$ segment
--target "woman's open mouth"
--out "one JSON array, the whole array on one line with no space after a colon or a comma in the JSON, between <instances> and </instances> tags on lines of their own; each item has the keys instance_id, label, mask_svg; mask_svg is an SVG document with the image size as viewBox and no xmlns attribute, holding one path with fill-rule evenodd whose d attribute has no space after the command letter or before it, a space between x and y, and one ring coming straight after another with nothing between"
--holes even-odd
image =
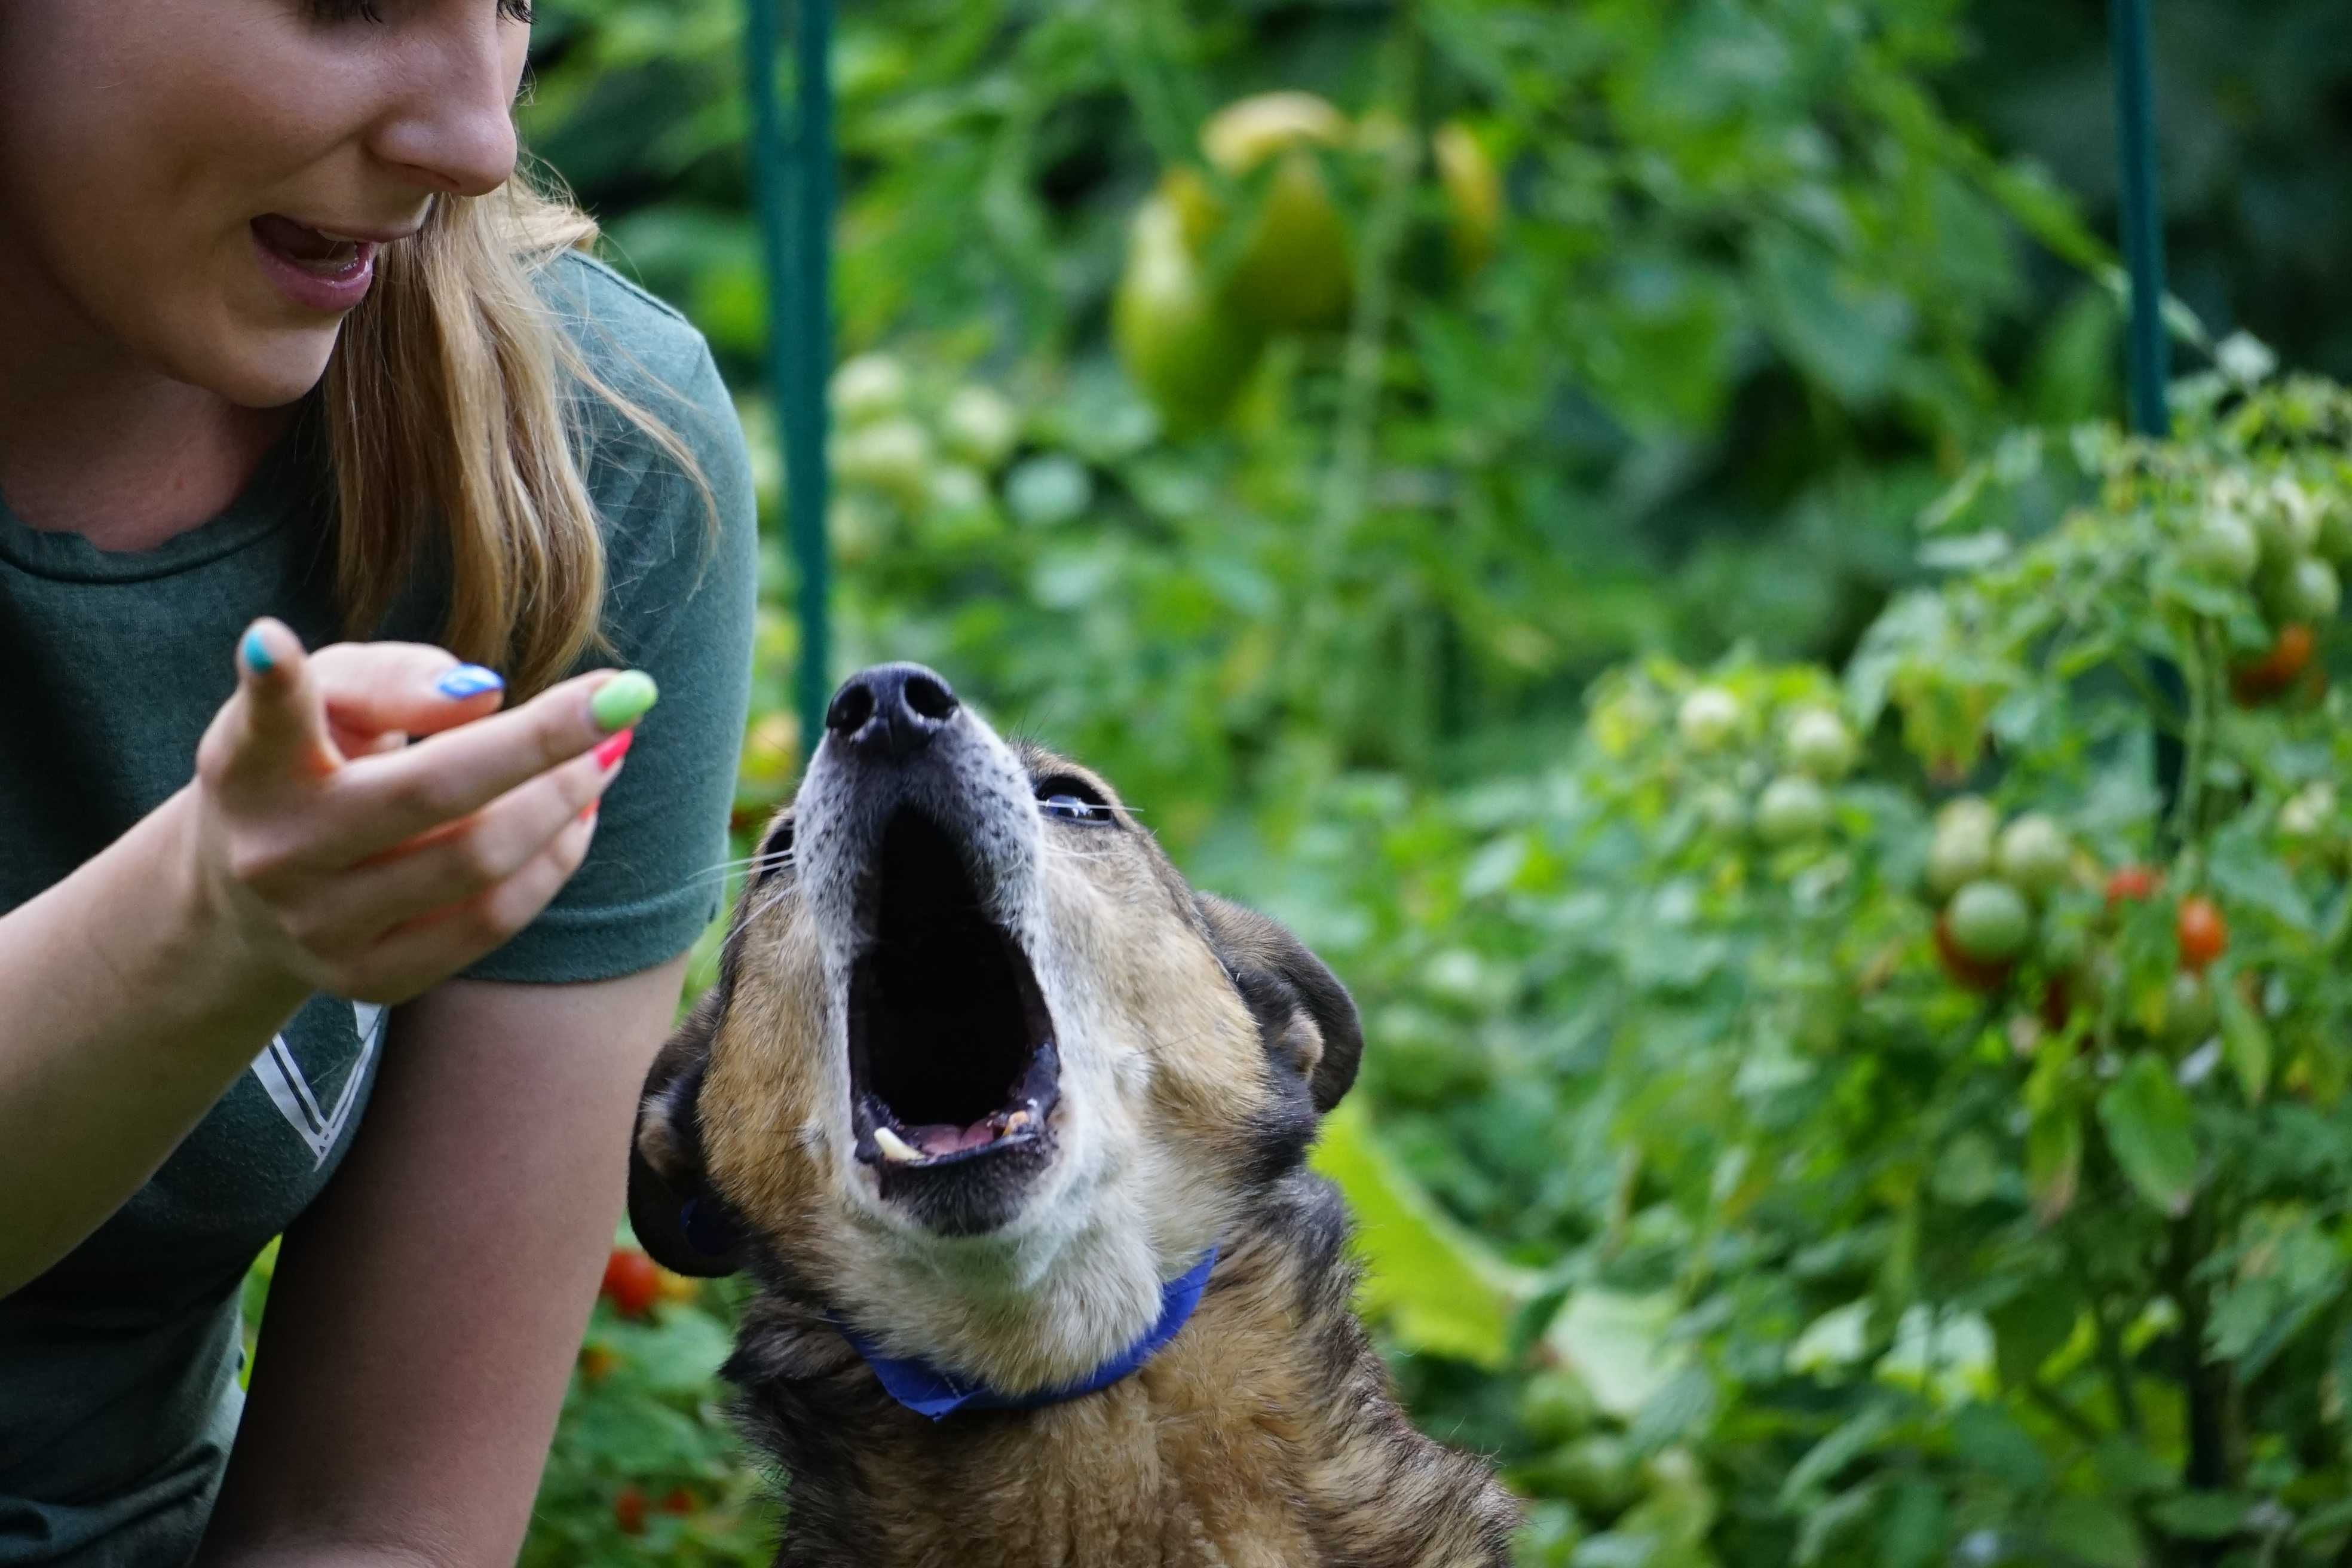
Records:
<instances>
[{"instance_id":1,"label":"woman's open mouth","mask_svg":"<svg viewBox=\"0 0 2352 1568\"><path fill-rule=\"evenodd\" d=\"M249 226L265 272L287 297L301 308L329 313L341 313L359 304L373 283L377 242L325 232L274 213L253 219Z\"/></svg>"},{"instance_id":2,"label":"woman's open mouth","mask_svg":"<svg viewBox=\"0 0 2352 1568\"><path fill-rule=\"evenodd\" d=\"M1020 1184L1051 1160L1052 1118L1060 1098L1060 1064L1051 1020L1027 958L1013 935L987 917L960 844L925 816L903 807L883 832L865 892L874 940L851 968L846 1020L856 1157L879 1170L883 1197L908 1197L919 1210L935 1210L944 1194L925 1189L986 1175L988 1185ZM940 1229L986 1228L969 1225L938 1225L944 1214L925 1214Z\"/></svg>"}]
</instances>

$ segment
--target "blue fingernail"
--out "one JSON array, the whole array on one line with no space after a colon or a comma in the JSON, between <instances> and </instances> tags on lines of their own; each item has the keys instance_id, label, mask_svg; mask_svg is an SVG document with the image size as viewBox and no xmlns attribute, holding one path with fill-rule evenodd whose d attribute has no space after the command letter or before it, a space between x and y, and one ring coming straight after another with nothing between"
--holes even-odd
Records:
<instances>
[{"instance_id":1,"label":"blue fingernail","mask_svg":"<svg viewBox=\"0 0 2352 1568\"><path fill-rule=\"evenodd\" d=\"M242 656L248 668L257 674L267 674L274 668L274 663L258 626L249 629L243 639L241 647Z\"/></svg>"},{"instance_id":2,"label":"blue fingernail","mask_svg":"<svg viewBox=\"0 0 2352 1568\"><path fill-rule=\"evenodd\" d=\"M453 700L463 700L502 689L504 682L495 671L476 664L463 664L447 671L435 682L436 689L444 697Z\"/></svg>"}]
</instances>

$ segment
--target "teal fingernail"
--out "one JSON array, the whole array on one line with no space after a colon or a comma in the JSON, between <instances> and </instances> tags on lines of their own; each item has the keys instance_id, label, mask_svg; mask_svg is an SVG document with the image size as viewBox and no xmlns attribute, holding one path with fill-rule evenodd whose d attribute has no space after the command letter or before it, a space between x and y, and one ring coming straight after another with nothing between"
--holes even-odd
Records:
<instances>
[{"instance_id":1,"label":"teal fingernail","mask_svg":"<svg viewBox=\"0 0 2352 1568\"><path fill-rule=\"evenodd\" d=\"M256 674L268 674L276 666L258 626L254 626L246 633L241 645L242 657L248 668Z\"/></svg>"},{"instance_id":2,"label":"teal fingernail","mask_svg":"<svg viewBox=\"0 0 2352 1568\"><path fill-rule=\"evenodd\" d=\"M461 700L502 689L504 682L496 672L477 664L462 664L448 670L436 681L435 688L443 697L455 700Z\"/></svg>"},{"instance_id":3,"label":"teal fingernail","mask_svg":"<svg viewBox=\"0 0 2352 1568\"><path fill-rule=\"evenodd\" d=\"M591 715L600 729L609 732L619 730L635 722L654 706L659 694L653 678L640 670L629 670L618 675L600 687L591 700Z\"/></svg>"}]
</instances>

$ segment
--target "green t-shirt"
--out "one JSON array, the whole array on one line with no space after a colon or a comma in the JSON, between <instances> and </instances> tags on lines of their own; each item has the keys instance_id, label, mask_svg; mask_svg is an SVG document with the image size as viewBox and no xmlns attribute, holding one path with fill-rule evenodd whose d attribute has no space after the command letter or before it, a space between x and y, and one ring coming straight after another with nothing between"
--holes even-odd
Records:
<instances>
[{"instance_id":1,"label":"green t-shirt","mask_svg":"<svg viewBox=\"0 0 2352 1568\"><path fill-rule=\"evenodd\" d=\"M0 1303L0 1564L153 1565L184 1563L199 1540L241 1408L236 1288L258 1248L302 1212L333 1174L364 1110L382 1056L384 1017L376 1006L313 996L139 1192L68 1258ZM662 690L602 809L588 859L532 925L465 973L499 981L577 982L630 973L683 952L718 910L731 790L749 691L757 551L753 494L740 426L703 341L681 317L591 259L572 255L549 269L541 292L602 377L665 421L695 451L719 507L718 534L692 479L604 403L586 413L586 476L608 547L606 626L620 664L647 668ZM0 668L9 671L0 732L0 911L27 900L117 838L190 778L198 737L234 688L233 648L244 626L265 612L285 620L312 647L336 639L325 472L307 420L280 445L228 511L150 552L103 552L78 535L33 531L0 506ZM443 594L428 567L380 632L385 637L434 641Z\"/></svg>"}]
</instances>

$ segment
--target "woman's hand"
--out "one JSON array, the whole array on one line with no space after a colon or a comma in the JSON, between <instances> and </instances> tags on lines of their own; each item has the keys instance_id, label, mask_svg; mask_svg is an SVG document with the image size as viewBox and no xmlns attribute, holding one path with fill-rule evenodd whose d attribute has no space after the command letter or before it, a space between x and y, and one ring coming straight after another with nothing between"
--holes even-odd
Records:
<instances>
[{"instance_id":1,"label":"woman's hand","mask_svg":"<svg viewBox=\"0 0 2352 1568\"><path fill-rule=\"evenodd\" d=\"M497 712L503 693L492 677L431 646L402 643L336 644L308 654L289 628L266 618L250 630L238 649L239 686L203 736L184 813L198 894L240 954L267 970L344 999L390 1004L412 998L504 942L543 908L582 862L593 831L596 803L617 772L633 724L654 700L649 679L602 670L560 684L510 712Z\"/></svg>"}]
</instances>

